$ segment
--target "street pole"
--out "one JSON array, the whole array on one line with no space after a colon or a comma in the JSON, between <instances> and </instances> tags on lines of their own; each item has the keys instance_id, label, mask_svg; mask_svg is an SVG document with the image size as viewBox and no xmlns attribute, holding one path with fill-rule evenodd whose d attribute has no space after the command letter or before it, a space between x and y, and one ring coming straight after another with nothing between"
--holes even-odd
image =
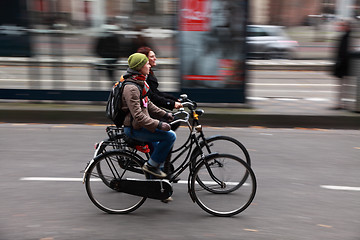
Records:
<instances>
[{"instance_id":1,"label":"street pole","mask_svg":"<svg viewBox=\"0 0 360 240\"><path fill-rule=\"evenodd\" d=\"M341 19L343 19L352 18L354 13L353 14L353 9L352 7L354 3L354 0L340 0L336 1L336 15Z\"/></svg>"},{"instance_id":2,"label":"street pole","mask_svg":"<svg viewBox=\"0 0 360 240\"><path fill-rule=\"evenodd\" d=\"M104 24L106 20L105 7L105 1L101 0L93 0L92 5L92 26L95 28L99 28Z\"/></svg>"}]
</instances>

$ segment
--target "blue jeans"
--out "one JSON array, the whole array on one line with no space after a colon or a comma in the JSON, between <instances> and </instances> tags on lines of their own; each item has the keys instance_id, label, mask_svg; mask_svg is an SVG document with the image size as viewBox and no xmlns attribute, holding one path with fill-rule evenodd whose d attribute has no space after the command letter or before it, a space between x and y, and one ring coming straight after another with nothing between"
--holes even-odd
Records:
<instances>
[{"instance_id":1,"label":"blue jeans","mask_svg":"<svg viewBox=\"0 0 360 240\"><path fill-rule=\"evenodd\" d=\"M152 144L154 149L151 155L151 159L158 164L159 167L166 159L176 139L176 135L174 131L170 130L171 131L164 131L157 129L154 133L144 128L138 129L133 129L130 127L125 127L124 130L125 134L130 137L144 142L148 142Z\"/></svg>"}]
</instances>

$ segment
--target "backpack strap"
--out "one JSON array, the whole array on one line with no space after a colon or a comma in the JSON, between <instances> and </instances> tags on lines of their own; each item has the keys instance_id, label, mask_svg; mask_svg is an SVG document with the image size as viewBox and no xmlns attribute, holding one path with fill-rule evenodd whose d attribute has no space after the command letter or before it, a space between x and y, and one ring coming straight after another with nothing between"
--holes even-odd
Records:
<instances>
[{"instance_id":1,"label":"backpack strap","mask_svg":"<svg viewBox=\"0 0 360 240\"><path fill-rule=\"evenodd\" d=\"M137 86L138 90L139 88L140 95L140 99L141 101L143 97L144 99L145 95L144 98L142 95L142 87L134 82L130 81L127 81L126 78L123 82L123 87L125 87L125 85L130 84ZM146 95L147 97L147 94Z\"/></svg>"},{"instance_id":2,"label":"backpack strap","mask_svg":"<svg viewBox=\"0 0 360 240\"><path fill-rule=\"evenodd\" d=\"M137 86L138 90L139 88L140 96L140 105L143 106L142 98L143 100L142 93L142 87L134 82L130 81L128 81L122 77L120 81L121 81L123 85L121 86L123 87L122 92L123 90L125 86L125 85L129 84ZM133 118L133 117L130 112L130 126L132 126ZM132 132L132 129L131 130Z\"/></svg>"}]
</instances>

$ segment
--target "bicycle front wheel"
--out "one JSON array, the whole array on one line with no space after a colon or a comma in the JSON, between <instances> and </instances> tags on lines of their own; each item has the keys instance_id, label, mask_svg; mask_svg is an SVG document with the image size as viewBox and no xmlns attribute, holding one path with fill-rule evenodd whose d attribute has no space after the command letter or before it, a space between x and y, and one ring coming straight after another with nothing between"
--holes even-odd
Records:
<instances>
[{"instance_id":1,"label":"bicycle front wheel","mask_svg":"<svg viewBox=\"0 0 360 240\"><path fill-rule=\"evenodd\" d=\"M198 205L207 212L216 216L233 216L245 210L252 202L255 196L257 186L255 174L246 162L236 156L227 154L215 154L207 156L202 162L200 162L192 174L190 183L191 189L191 194Z\"/></svg>"},{"instance_id":2,"label":"bicycle front wheel","mask_svg":"<svg viewBox=\"0 0 360 240\"><path fill-rule=\"evenodd\" d=\"M200 144L204 152L207 152L208 154L216 152L219 153L225 153L237 156L238 157L245 161L250 167L251 165L251 161L250 156L247 149L246 148L241 142L234 138L229 136L217 135L216 136L212 136L208 138L206 138L206 141L209 147L209 150L206 146L204 142L201 142Z\"/></svg>"},{"instance_id":3,"label":"bicycle front wheel","mask_svg":"<svg viewBox=\"0 0 360 240\"><path fill-rule=\"evenodd\" d=\"M142 163L133 156L125 152L119 151L111 151L100 155L94 159L94 161L86 172L85 183L86 190L89 197L96 207L108 213L128 213L133 211L140 207L145 202L146 198L125 193L121 191L121 181L125 179L138 179L142 180L146 179L145 175L142 169Z\"/></svg>"}]
</instances>

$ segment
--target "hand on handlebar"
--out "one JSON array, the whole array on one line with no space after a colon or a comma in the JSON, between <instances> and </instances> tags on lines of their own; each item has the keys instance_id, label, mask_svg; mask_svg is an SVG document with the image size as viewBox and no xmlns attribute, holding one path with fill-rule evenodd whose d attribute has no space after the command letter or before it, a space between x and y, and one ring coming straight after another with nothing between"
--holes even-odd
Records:
<instances>
[{"instance_id":1,"label":"hand on handlebar","mask_svg":"<svg viewBox=\"0 0 360 240\"><path fill-rule=\"evenodd\" d=\"M163 122L159 122L158 129L159 129L163 131L170 131L171 129L171 128L170 124Z\"/></svg>"},{"instance_id":2,"label":"hand on handlebar","mask_svg":"<svg viewBox=\"0 0 360 240\"><path fill-rule=\"evenodd\" d=\"M175 102L174 108L177 109L182 108L183 107L181 103L179 102Z\"/></svg>"},{"instance_id":3,"label":"hand on handlebar","mask_svg":"<svg viewBox=\"0 0 360 240\"><path fill-rule=\"evenodd\" d=\"M168 122L170 122L174 120L174 118L172 114L170 113L166 113L164 117L164 119Z\"/></svg>"},{"instance_id":4,"label":"hand on handlebar","mask_svg":"<svg viewBox=\"0 0 360 240\"><path fill-rule=\"evenodd\" d=\"M197 107L197 103L194 101L190 100L186 94L182 94L181 96L180 94L179 102L181 103L182 107L187 107L192 110L196 109Z\"/></svg>"}]
</instances>

